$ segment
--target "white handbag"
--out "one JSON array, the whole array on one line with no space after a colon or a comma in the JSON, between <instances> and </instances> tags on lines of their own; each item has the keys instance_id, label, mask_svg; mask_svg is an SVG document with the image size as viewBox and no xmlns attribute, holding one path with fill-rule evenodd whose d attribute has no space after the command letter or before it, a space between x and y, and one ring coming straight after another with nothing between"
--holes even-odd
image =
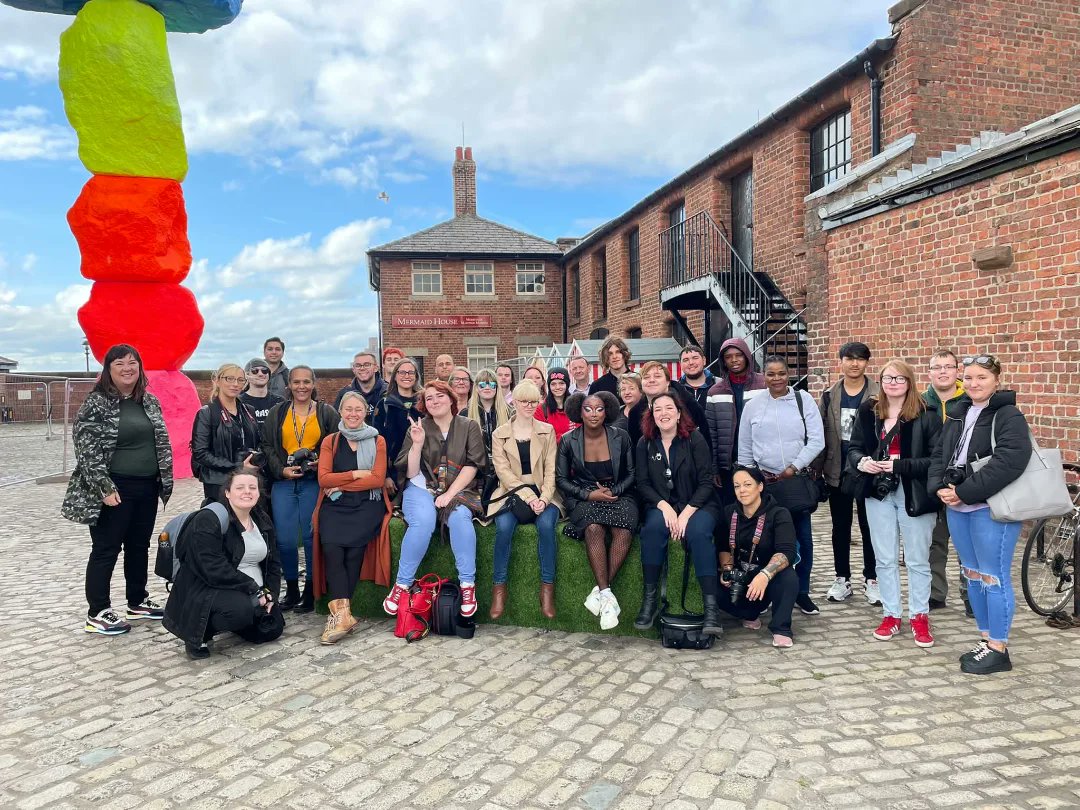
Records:
<instances>
[{"instance_id":1,"label":"white handbag","mask_svg":"<svg viewBox=\"0 0 1080 810\"><path fill-rule=\"evenodd\" d=\"M998 492L987 498L992 517L999 521L1021 521L1063 515L1072 511L1073 503L1066 484L1060 451L1056 448L1040 448L1029 428L1032 451L1026 468L1020 477ZM972 470L977 471L991 461L991 457L974 459L971 463ZM996 446L996 417L995 413L991 431L992 453Z\"/></svg>"}]
</instances>

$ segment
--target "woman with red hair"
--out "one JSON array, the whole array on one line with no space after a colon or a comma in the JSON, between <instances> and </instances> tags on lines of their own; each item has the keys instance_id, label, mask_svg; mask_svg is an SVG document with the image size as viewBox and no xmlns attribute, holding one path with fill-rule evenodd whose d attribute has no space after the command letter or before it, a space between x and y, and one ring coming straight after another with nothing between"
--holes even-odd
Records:
<instances>
[{"instance_id":1,"label":"woman with red hair","mask_svg":"<svg viewBox=\"0 0 1080 810\"><path fill-rule=\"evenodd\" d=\"M648 630L654 623L660 610L658 593L660 576L666 559L668 542L681 541L692 558L703 596L705 633L718 636L722 633L717 595L717 556L713 535L719 511L715 498L711 449L708 442L696 428L684 401L677 393L668 391L654 396L642 419L642 436L636 447L636 484L643 517L640 535L644 589L641 608L635 621L635 629Z\"/></svg>"},{"instance_id":2,"label":"woman with red hair","mask_svg":"<svg viewBox=\"0 0 1080 810\"><path fill-rule=\"evenodd\" d=\"M475 580L476 539L473 517L482 513L478 489L479 473L487 466L487 456L479 424L458 413L454 394L447 383L435 379L425 384L416 407L421 417L409 417L410 425L396 460L400 480L404 482L402 508L408 527L402 542L396 581L382 605L389 615L396 615L399 602L414 581L416 572L426 553L437 523L445 523L448 528L462 592L461 615L470 617L476 613Z\"/></svg>"}]
</instances>

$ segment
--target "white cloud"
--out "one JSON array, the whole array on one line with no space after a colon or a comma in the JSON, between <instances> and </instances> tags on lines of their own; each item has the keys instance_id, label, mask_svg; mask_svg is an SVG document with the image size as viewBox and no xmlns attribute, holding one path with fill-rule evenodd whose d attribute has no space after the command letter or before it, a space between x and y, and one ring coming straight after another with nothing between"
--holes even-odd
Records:
<instances>
[{"instance_id":1,"label":"white cloud","mask_svg":"<svg viewBox=\"0 0 1080 810\"><path fill-rule=\"evenodd\" d=\"M0 282L0 304L10 304L16 297L16 292L8 287L4 284Z\"/></svg>"},{"instance_id":2,"label":"white cloud","mask_svg":"<svg viewBox=\"0 0 1080 810\"><path fill-rule=\"evenodd\" d=\"M48 122L48 114L44 109L34 106L21 106L13 109L0 109L0 161L12 161L34 159L67 159L75 156L75 137L68 127Z\"/></svg>"}]
</instances>

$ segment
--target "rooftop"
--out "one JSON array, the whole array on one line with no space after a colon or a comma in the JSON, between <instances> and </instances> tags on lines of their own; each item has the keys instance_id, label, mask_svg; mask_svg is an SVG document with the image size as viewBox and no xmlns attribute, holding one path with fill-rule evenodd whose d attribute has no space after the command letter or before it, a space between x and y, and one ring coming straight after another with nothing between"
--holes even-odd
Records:
<instances>
[{"instance_id":1,"label":"rooftop","mask_svg":"<svg viewBox=\"0 0 1080 810\"><path fill-rule=\"evenodd\" d=\"M413 256L445 256L450 255L473 256L494 256L503 255L519 257L556 258L562 256L562 249L554 243L472 214L465 214L402 238L370 249L369 256L386 256L398 254Z\"/></svg>"}]
</instances>

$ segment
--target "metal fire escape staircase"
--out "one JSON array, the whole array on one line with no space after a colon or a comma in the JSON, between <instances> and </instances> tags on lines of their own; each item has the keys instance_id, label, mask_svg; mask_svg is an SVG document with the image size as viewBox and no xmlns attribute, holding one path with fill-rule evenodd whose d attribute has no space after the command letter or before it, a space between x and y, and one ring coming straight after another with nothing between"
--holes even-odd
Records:
<instances>
[{"instance_id":1,"label":"metal fire escape staircase","mask_svg":"<svg viewBox=\"0 0 1080 810\"><path fill-rule=\"evenodd\" d=\"M808 375L806 326L803 317L805 310L796 311L767 274L753 271L735 251L723 230L707 212L701 212L663 231L659 236L659 252L661 273L660 296L662 308L670 312L687 334L694 336L682 311L703 311L705 325L703 339L699 342L711 361L718 360L719 345L711 345L710 314L720 309L731 325L732 336L746 340L760 365L765 356L775 354L787 358L793 381L802 388Z\"/></svg>"}]
</instances>

